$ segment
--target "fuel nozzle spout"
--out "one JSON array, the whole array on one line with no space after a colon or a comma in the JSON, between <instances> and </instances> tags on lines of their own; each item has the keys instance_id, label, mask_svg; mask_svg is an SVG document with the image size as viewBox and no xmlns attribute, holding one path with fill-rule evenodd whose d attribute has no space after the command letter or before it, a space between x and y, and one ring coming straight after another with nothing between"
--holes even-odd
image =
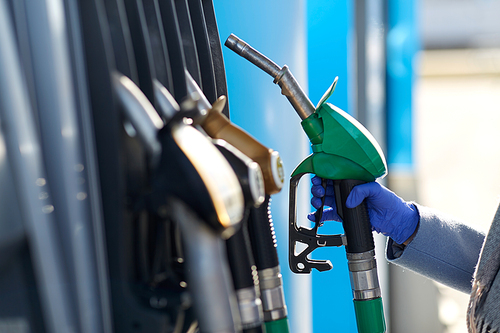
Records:
<instances>
[{"instance_id":1,"label":"fuel nozzle spout","mask_svg":"<svg viewBox=\"0 0 500 333\"><path fill-rule=\"evenodd\" d=\"M282 93L290 102L301 119L305 119L315 112L315 107L305 93L287 66L285 65L281 67L245 42L233 34L231 34L225 42L225 46L246 59L273 77L274 81L273 82L281 87Z\"/></svg>"}]
</instances>

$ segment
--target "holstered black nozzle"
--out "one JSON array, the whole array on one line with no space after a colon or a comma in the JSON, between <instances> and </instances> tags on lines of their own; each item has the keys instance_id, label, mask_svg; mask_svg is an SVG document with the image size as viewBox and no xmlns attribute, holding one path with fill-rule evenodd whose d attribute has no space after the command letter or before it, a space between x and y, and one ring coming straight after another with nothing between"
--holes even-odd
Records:
<instances>
[{"instance_id":1,"label":"holstered black nozzle","mask_svg":"<svg viewBox=\"0 0 500 333\"><path fill-rule=\"evenodd\" d=\"M356 180L336 180L334 183L334 189L338 215L342 218L345 235L347 240L346 251L348 253L363 253L374 249L374 241L366 203L364 200L361 204L354 208L346 208L346 201L351 191L356 186L365 183L364 181Z\"/></svg>"},{"instance_id":2,"label":"holstered black nozzle","mask_svg":"<svg viewBox=\"0 0 500 333\"><path fill-rule=\"evenodd\" d=\"M274 233L274 229L272 225L269 209L270 201L270 196L267 194L265 200L259 208L251 208L250 215L248 222L248 228L251 241L252 250L257 269L257 270L261 271L261 270L275 267L279 265L279 260L278 260L276 239Z\"/></svg>"},{"instance_id":3,"label":"holstered black nozzle","mask_svg":"<svg viewBox=\"0 0 500 333\"><path fill-rule=\"evenodd\" d=\"M252 287L254 286L254 281L252 271L252 265L254 265L254 261L251 252L247 229L244 224L237 232L226 241L228 255L228 259L235 289L237 290Z\"/></svg>"}]
</instances>

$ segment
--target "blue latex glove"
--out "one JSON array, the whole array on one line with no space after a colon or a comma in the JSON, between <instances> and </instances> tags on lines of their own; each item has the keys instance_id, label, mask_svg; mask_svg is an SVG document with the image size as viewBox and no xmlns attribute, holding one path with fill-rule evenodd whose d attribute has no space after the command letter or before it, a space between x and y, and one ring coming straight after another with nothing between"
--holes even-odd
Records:
<instances>
[{"instance_id":1,"label":"blue latex glove","mask_svg":"<svg viewBox=\"0 0 500 333\"><path fill-rule=\"evenodd\" d=\"M412 204L404 201L393 192L381 185L375 182L371 182L354 187L346 201L346 205L349 209L358 206L365 198L372 228L371 229L390 237L398 244L403 244L415 231L419 221L419 215L416 207ZM340 220L336 212L335 203L333 195L333 183L327 183L327 187L326 191L320 189L321 185L321 179L315 175L312 180L313 185L311 191L314 197L311 201L312 205L317 209L321 206L321 198L326 192L325 205L330 206L330 208L325 209L322 220ZM308 218L314 222L314 214L309 214Z\"/></svg>"},{"instance_id":2,"label":"blue latex glove","mask_svg":"<svg viewBox=\"0 0 500 333\"><path fill-rule=\"evenodd\" d=\"M334 194L333 181L328 179L326 189L322 186L322 180L319 176L314 176L311 180L312 184L311 191L313 198L311 199L311 203L314 208L319 209L322 203L322 197L325 196L325 200L324 205L329 207L328 208L324 208L322 217L321 222L326 221L336 221L340 222L342 221L340 217L337 213ZM314 212L308 215L308 219L314 222L316 217Z\"/></svg>"}]
</instances>

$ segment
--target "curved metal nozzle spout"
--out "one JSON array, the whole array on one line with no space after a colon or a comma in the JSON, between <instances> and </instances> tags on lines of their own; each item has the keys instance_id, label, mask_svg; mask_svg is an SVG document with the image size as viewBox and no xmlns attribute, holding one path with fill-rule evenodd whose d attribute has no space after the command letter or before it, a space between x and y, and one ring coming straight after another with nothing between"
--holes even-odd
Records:
<instances>
[{"instance_id":1,"label":"curved metal nozzle spout","mask_svg":"<svg viewBox=\"0 0 500 333\"><path fill-rule=\"evenodd\" d=\"M278 65L245 42L233 34L231 34L225 42L225 46L246 59L267 73L274 78L274 83L279 85L282 90L282 94L286 96L300 117L304 119L310 116L315 111L315 107L304 92L295 78L287 66L280 67Z\"/></svg>"},{"instance_id":2,"label":"curved metal nozzle spout","mask_svg":"<svg viewBox=\"0 0 500 333\"><path fill-rule=\"evenodd\" d=\"M252 47L244 41L233 34L231 34L226 41L224 45L239 55L243 57L267 73L274 78L278 76L281 70L281 67Z\"/></svg>"}]
</instances>

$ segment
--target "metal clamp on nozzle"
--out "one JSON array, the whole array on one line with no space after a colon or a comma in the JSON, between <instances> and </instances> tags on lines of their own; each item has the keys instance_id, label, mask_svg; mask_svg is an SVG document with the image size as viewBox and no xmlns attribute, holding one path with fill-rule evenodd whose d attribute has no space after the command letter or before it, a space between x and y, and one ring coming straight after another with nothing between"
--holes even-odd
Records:
<instances>
[{"instance_id":1,"label":"metal clamp on nozzle","mask_svg":"<svg viewBox=\"0 0 500 333\"><path fill-rule=\"evenodd\" d=\"M240 312L242 328L245 329L249 329L261 326L263 321L262 303L260 298L258 297L256 289L252 286L247 288L236 290L236 295Z\"/></svg>"},{"instance_id":2,"label":"metal clamp on nozzle","mask_svg":"<svg viewBox=\"0 0 500 333\"><path fill-rule=\"evenodd\" d=\"M264 315L264 319L266 322L278 320L287 317L287 309L285 304L283 287L282 282L282 277L279 266L276 267L265 269L258 271L260 291L261 291L261 297L263 305Z\"/></svg>"},{"instance_id":3,"label":"metal clamp on nozzle","mask_svg":"<svg viewBox=\"0 0 500 333\"><path fill-rule=\"evenodd\" d=\"M381 292L378 279L377 268L374 250L362 253L347 253L348 264L353 294L353 298L356 300L362 300L373 299L381 296Z\"/></svg>"},{"instance_id":4,"label":"metal clamp on nozzle","mask_svg":"<svg viewBox=\"0 0 500 333\"><path fill-rule=\"evenodd\" d=\"M281 87L283 95L287 97L301 119L305 119L315 112L315 107L302 89L299 84L286 65L281 67L253 48L248 44L233 34L231 34L225 42L225 46L232 50L239 55L243 57L267 73L274 78L273 82Z\"/></svg>"}]
</instances>

